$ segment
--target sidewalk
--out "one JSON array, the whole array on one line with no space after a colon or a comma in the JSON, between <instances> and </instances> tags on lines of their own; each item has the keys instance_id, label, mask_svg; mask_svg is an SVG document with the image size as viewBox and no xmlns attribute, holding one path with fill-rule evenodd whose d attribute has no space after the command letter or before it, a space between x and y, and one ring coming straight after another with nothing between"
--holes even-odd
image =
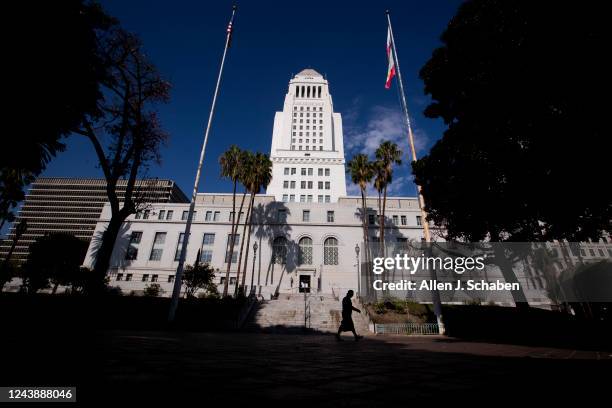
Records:
<instances>
[{"instance_id":1,"label":"sidewalk","mask_svg":"<svg viewBox=\"0 0 612 408\"><path fill-rule=\"evenodd\" d=\"M418 400L438 402L442 399L468 400L475 404L485 403L489 398L499 398L499 402L518 401L563 401L569 393L596 395L607 390L612 358L611 353L459 341L439 336L371 336L357 343L347 335L344 342L336 342L331 335L308 335L141 332L115 332L103 333L104 357L103 375L109 395L119 393L131 399L147 399L139 393L133 394L134 390L149 389L150 397L182 400L191 396L202 402L277 404L284 403L294 406L392 406Z\"/></svg>"}]
</instances>

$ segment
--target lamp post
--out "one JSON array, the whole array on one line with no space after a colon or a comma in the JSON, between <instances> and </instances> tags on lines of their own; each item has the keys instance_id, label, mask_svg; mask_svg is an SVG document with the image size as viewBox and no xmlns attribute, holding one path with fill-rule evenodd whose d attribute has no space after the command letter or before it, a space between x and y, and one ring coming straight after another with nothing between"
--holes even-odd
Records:
<instances>
[{"instance_id":1,"label":"lamp post","mask_svg":"<svg viewBox=\"0 0 612 408\"><path fill-rule=\"evenodd\" d=\"M361 293L360 288L360 265L359 260L360 248L358 242L355 247L357 272L358 282L358 295L359 297Z\"/></svg>"},{"instance_id":2,"label":"lamp post","mask_svg":"<svg viewBox=\"0 0 612 408\"><path fill-rule=\"evenodd\" d=\"M250 287L251 287L250 291L253 292L254 276L254 271L255 267L256 257L258 246L257 242L256 241L253 245L254 256L253 259L252 270L251 283Z\"/></svg>"}]
</instances>

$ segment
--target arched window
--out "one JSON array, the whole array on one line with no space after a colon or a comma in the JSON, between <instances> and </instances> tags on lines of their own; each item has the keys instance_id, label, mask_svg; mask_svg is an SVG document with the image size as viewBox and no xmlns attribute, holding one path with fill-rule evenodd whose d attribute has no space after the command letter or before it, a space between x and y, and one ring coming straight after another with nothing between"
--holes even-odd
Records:
<instances>
[{"instance_id":1,"label":"arched window","mask_svg":"<svg viewBox=\"0 0 612 408\"><path fill-rule=\"evenodd\" d=\"M312 265L312 239L308 237L304 237L300 239L299 243L298 264L301 265Z\"/></svg>"},{"instance_id":2,"label":"arched window","mask_svg":"<svg viewBox=\"0 0 612 408\"><path fill-rule=\"evenodd\" d=\"M276 237L273 242L273 249L272 254L273 258L273 262L279 264L285 264L287 255L287 243L286 238L282 237Z\"/></svg>"},{"instance_id":3,"label":"arched window","mask_svg":"<svg viewBox=\"0 0 612 408\"><path fill-rule=\"evenodd\" d=\"M338 240L333 237L328 237L324 242L324 265L338 265Z\"/></svg>"}]
</instances>

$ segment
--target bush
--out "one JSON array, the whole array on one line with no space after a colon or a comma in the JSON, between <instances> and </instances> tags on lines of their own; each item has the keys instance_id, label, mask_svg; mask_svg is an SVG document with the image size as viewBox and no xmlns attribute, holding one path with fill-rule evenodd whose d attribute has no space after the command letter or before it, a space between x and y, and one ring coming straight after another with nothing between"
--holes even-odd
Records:
<instances>
[{"instance_id":1,"label":"bush","mask_svg":"<svg viewBox=\"0 0 612 408\"><path fill-rule=\"evenodd\" d=\"M380 314L382 314L386 313L387 310L385 306L384 302L376 302L378 303L374 303L373 306L375 313Z\"/></svg>"},{"instance_id":2,"label":"bush","mask_svg":"<svg viewBox=\"0 0 612 408\"><path fill-rule=\"evenodd\" d=\"M162 293L163 295L164 291L158 283L153 283L151 284L146 286L143 293L144 296L153 297L159 297Z\"/></svg>"},{"instance_id":3,"label":"bush","mask_svg":"<svg viewBox=\"0 0 612 408\"><path fill-rule=\"evenodd\" d=\"M406 303L407 310L408 308L408 313L416 317L420 317L421 318L425 317L429 315L429 310L427 305L421 304L416 302L408 301Z\"/></svg>"}]
</instances>

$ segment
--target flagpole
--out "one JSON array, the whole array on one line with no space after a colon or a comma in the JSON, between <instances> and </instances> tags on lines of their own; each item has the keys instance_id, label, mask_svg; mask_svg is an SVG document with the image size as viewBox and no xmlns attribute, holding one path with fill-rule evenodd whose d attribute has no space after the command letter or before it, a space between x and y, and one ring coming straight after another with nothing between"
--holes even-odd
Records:
<instances>
[{"instance_id":1,"label":"flagpole","mask_svg":"<svg viewBox=\"0 0 612 408\"><path fill-rule=\"evenodd\" d=\"M193 220L193 216L197 194L206 148L219 90L225 61L230 42L233 27L232 27L237 8L235 4L232 8L232 12L227 31L226 39L213 98L203 142L198 163L187 220L185 227L178 266L175 277L171 302L168 317L168 322L174 322L182 285L182 278L190 232Z\"/></svg>"},{"instance_id":2,"label":"flagpole","mask_svg":"<svg viewBox=\"0 0 612 408\"><path fill-rule=\"evenodd\" d=\"M401 100L408 131L408 136L412 158L412 162L416 162L417 158L412 128L407 106L404 89L399 60L396 48L389 10L386 10L386 15L391 38L392 50L397 68L397 73L400 90ZM424 209L425 205L420 185L415 181L417 191L419 208L421 215L421 221L423 228L424 237L429 249L431 241L431 236L429 226L427 219L427 213ZM444 334L445 330L442 318L441 302L439 292L436 288L432 294L434 306L434 311L436 315L439 327L440 334ZM435 270L432 269L432 279L435 280Z\"/></svg>"}]
</instances>

